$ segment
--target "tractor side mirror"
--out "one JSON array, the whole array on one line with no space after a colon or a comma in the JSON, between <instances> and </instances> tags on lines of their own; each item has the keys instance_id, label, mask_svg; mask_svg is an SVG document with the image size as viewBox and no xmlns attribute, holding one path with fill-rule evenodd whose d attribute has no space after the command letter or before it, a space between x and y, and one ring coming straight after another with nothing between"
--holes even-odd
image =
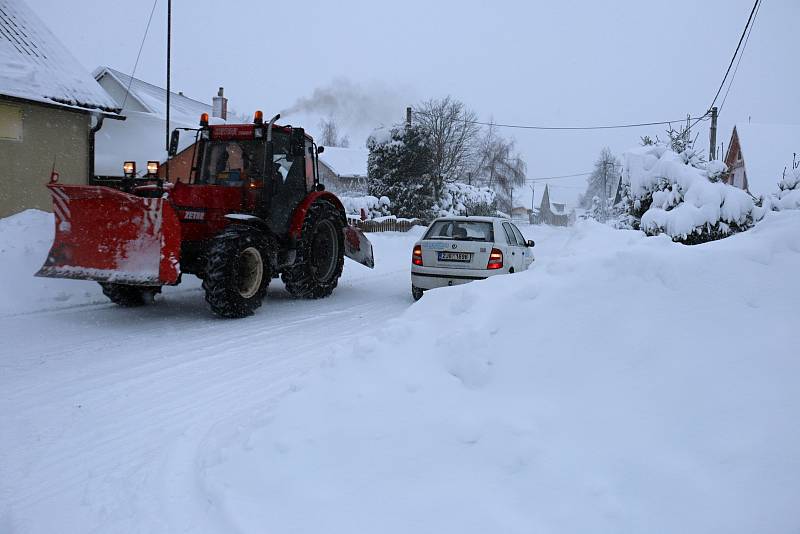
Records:
<instances>
[{"instance_id":1,"label":"tractor side mirror","mask_svg":"<svg viewBox=\"0 0 800 534\"><path fill-rule=\"evenodd\" d=\"M177 154L178 150L180 134L179 130L176 129L171 132L168 154L170 157L174 157Z\"/></svg>"},{"instance_id":2,"label":"tractor side mirror","mask_svg":"<svg viewBox=\"0 0 800 534\"><path fill-rule=\"evenodd\" d=\"M320 154L324 152L325 148L324 146L318 146L317 150L317 154Z\"/></svg>"},{"instance_id":3,"label":"tractor side mirror","mask_svg":"<svg viewBox=\"0 0 800 534\"><path fill-rule=\"evenodd\" d=\"M526 245L528 248L532 248L535 246L535 242L532 240L527 240Z\"/></svg>"}]
</instances>

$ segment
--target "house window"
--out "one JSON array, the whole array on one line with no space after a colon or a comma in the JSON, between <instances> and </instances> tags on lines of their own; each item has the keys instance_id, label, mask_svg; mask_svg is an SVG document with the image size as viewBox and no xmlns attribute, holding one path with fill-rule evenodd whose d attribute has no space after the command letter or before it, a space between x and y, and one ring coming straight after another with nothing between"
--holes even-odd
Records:
<instances>
[{"instance_id":1,"label":"house window","mask_svg":"<svg viewBox=\"0 0 800 534\"><path fill-rule=\"evenodd\" d=\"M0 141L22 141L23 136L22 113L22 108L17 106L7 105L0 104Z\"/></svg>"}]
</instances>

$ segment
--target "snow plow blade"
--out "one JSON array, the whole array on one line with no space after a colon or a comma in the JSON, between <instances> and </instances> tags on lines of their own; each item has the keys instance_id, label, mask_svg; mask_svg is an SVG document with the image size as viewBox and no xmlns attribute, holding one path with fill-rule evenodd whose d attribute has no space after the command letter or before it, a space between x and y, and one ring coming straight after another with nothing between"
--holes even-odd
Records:
<instances>
[{"instance_id":1,"label":"snow plow blade","mask_svg":"<svg viewBox=\"0 0 800 534\"><path fill-rule=\"evenodd\" d=\"M370 268L374 268L374 258L372 245L362 230L352 225L349 225L344 228L345 255L353 260Z\"/></svg>"},{"instance_id":2,"label":"snow plow blade","mask_svg":"<svg viewBox=\"0 0 800 534\"><path fill-rule=\"evenodd\" d=\"M180 275L179 265L181 234L179 221L171 205L162 198L142 198L112 188L100 186L66 185L52 183L47 186L51 193L55 218L55 239L45 263L35 276L58 278L81 279L124 284L152 286L177 283Z\"/></svg>"}]
</instances>

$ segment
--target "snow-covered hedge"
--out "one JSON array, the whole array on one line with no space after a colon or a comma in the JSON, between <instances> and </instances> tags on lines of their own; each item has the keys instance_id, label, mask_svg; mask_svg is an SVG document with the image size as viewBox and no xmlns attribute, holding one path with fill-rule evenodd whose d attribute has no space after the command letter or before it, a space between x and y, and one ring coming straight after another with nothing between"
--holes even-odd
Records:
<instances>
[{"instance_id":1,"label":"snow-covered hedge","mask_svg":"<svg viewBox=\"0 0 800 534\"><path fill-rule=\"evenodd\" d=\"M634 218L634 224L649 235L666 234L676 241L692 244L718 239L739 231L747 230L753 223L754 199L747 192L719 181L725 167L719 162L706 163L690 148L679 154L665 144L660 143L635 148L625 153L624 187L627 197L628 211Z\"/></svg>"},{"instance_id":2,"label":"snow-covered hedge","mask_svg":"<svg viewBox=\"0 0 800 534\"><path fill-rule=\"evenodd\" d=\"M472 215L496 215L495 192L486 187L479 187L457 182L445 184L438 203L433 206L434 212L437 216Z\"/></svg>"},{"instance_id":3,"label":"snow-covered hedge","mask_svg":"<svg viewBox=\"0 0 800 534\"><path fill-rule=\"evenodd\" d=\"M770 210L777 211L793 209L800 209L800 168L796 168L792 165L786 172L778 184L779 188L778 192L764 198L762 202L762 209L765 211Z\"/></svg>"},{"instance_id":4,"label":"snow-covered hedge","mask_svg":"<svg viewBox=\"0 0 800 534\"><path fill-rule=\"evenodd\" d=\"M369 196L351 197L340 197L348 217L352 217L361 218L362 208L368 219L374 219L391 215L390 209L391 207L391 202L389 198L385 196L377 197Z\"/></svg>"}]
</instances>

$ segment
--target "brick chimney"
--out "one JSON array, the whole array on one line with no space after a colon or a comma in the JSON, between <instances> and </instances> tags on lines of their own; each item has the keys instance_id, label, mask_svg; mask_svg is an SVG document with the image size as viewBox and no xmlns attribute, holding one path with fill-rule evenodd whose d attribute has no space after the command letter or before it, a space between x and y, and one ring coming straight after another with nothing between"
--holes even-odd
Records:
<instances>
[{"instance_id":1,"label":"brick chimney","mask_svg":"<svg viewBox=\"0 0 800 534\"><path fill-rule=\"evenodd\" d=\"M226 120L227 118L227 98L223 96L224 87L220 87L217 96L214 97L212 103L212 116Z\"/></svg>"}]
</instances>

